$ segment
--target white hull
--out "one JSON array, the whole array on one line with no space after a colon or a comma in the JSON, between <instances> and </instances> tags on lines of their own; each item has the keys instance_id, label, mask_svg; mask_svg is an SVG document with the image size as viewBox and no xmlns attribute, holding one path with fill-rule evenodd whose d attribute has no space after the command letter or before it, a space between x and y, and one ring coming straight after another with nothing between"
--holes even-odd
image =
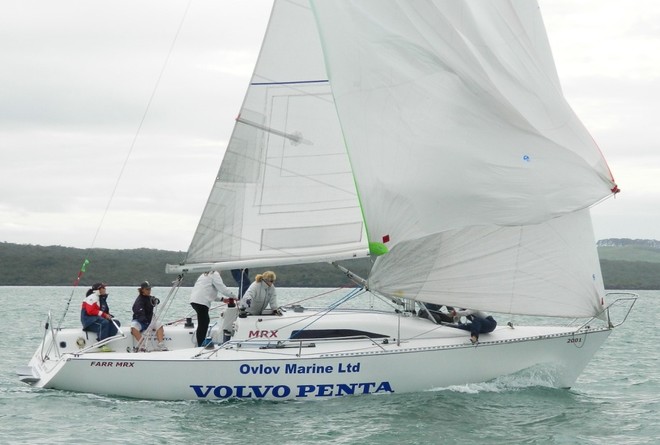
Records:
<instances>
[{"instance_id":1,"label":"white hull","mask_svg":"<svg viewBox=\"0 0 660 445\"><path fill-rule=\"evenodd\" d=\"M133 353L131 338L119 338L109 344L116 352L101 352L95 349L80 350L77 340L86 336L81 330L70 329L57 332L58 351L50 348L51 330L46 335L43 350L51 349L46 359L40 347L27 368L19 370L22 380L36 387L76 391L146 399L173 400L213 400L231 398L253 398L278 400L324 398L355 394L416 392L442 387L487 381L531 368L546 369L555 387L569 388L611 332L610 328L532 327L498 327L492 334L482 334L478 344L471 345L468 332L412 316L372 311L336 311L316 320L316 312L295 313L289 310L283 317L267 316L239 319L238 331L233 341L212 349L192 347L194 328L186 328L183 324L166 326L166 342L171 351L161 352ZM314 318L313 327L317 333L327 329L351 329L356 326L369 333L385 333L386 337L372 338L286 340L293 331L308 326Z\"/></svg>"}]
</instances>

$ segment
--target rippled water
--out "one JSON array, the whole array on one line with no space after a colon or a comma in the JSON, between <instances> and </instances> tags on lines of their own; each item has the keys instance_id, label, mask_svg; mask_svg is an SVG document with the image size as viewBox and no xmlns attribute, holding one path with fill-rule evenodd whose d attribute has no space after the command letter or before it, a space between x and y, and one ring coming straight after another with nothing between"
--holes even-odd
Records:
<instances>
[{"instance_id":1,"label":"rippled water","mask_svg":"<svg viewBox=\"0 0 660 445\"><path fill-rule=\"evenodd\" d=\"M16 367L27 363L38 343L46 311L52 308L55 321L59 319L72 289L52 287L0 287L0 340L4 356L0 364L0 443L16 444L113 443L168 444L176 443L293 444L335 443L360 444L658 444L660 434L660 383L658 335L653 326L660 317L660 291L643 291L627 322L616 329L571 390L552 389L545 385L543 375L529 372L483 384L449 388L423 393L347 397L322 401L267 402L263 401L183 402L140 401L50 390L34 390L18 381L13 373ZM128 320L135 290L131 288L109 288L111 310L122 320ZM72 325L78 316L79 296L73 297L65 325ZM279 289L282 297L299 298L312 290ZM187 289L182 289L177 308L187 311ZM164 296L166 289L156 289L153 294Z\"/></svg>"}]
</instances>

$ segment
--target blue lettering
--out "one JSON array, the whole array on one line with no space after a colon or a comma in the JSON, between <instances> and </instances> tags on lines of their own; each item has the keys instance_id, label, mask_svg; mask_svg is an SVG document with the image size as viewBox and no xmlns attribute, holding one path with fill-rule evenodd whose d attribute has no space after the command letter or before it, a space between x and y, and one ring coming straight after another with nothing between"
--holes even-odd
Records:
<instances>
[{"instance_id":1,"label":"blue lettering","mask_svg":"<svg viewBox=\"0 0 660 445\"><path fill-rule=\"evenodd\" d=\"M298 385L298 393L297 397L307 397L307 394L314 391L315 387L314 385Z\"/></svg>"},{"instance_id":2,"label":"blue lettering","mask_svg":"<svg viewBox=\"0 0 660 445\"><path fill-rule=\"evenodd\" d=\"M227 386L217 386L213 391L214 396L219 399L223 399L227 398L232 397L233 393L232 388Z\"/></svg>"},{"instance_id":3,"label":"blue lettering","mask_svg":"<svg viewBox=\"0 0 660 445\"><path fill-rule=\"evenodd\" d=\"M332 391L334 386L333 384L322 384L317 386L318 390L317 395L319 397L324 397L331 396L333 395Z\"/></svg>"},{"instance_id":4,"label":"blue lettering","mask_svg":"<svg viewBox=\"0 0 660 445\"><path fill-rule=\"evenodd\" d=\"M287 397L291 394L291 390L288 386L282 385L278 385L273 388L272 393L274 397L281 398Z\"/></svg>"},{"instance_id":5,"label":"blue lettering","mask_svg":"<svg viewBox=\"0 0 660 445\"><path fill-rule=\"evenodd\" d=\"M338 372L341 373L346 373L359 372L360 370L360 363L354 364L349 363L345 364L340 363L339 365Z\"/></svg>"},{"instance_id":6,"label":"blue lettering","mask_svg":"<svg viewBox=\"0 0 660 445\"><path fill-rule=\"evenodd\" d=\"M190 385L190 386L195 392L197 396L198 397L202 398L206 398L214 387L212 386L206 386L206 391L202 391L202 386L200 385Z\"/></svg>"},{"instance_id":7,"label":"blue lettering","mask_svg":"<svg viewBox=\"0 0 660 445\"><path fill-rule=\"evenodd\" d=\"M349 385L345 384L338 384L337 392L337 396L350 395L354 395L355 393L355 388L356 384L354 383Z\"/></svg>"},{"instance_id":8,"label":"blue lettering","mask_svg":"<svg viewBox=\"0 0 660 445\"><path fill-rule=\"evenodd\" d=\"M250 398L252 397L252 393L250 392L244 394L243 391L247 388L244 386L235 386L236 393L236 397L239 398Z\"/></svg>"},{"instance_id":9,"label":"blue lettering","mask_svg":"<svg viewBox=\"0 0 660 445\"><path fill-rule=\"evenodd\" d=\"M367 383L358 383L357 386L361 388L362 388L363 391L362 394L368 394L371 392L370 389L371 388L375 387L375 383L374 382L371 382Z\"/></svg>"},{"instance_id":10,"label":"blue lettering","mask_svg":"<svg viewBox=\"0 0 660 445\"><path fill-rule=\"evenodd\" d=\"M254 398L258 399L271 397L279 399L288 398L292 395L292 390L289 386L283 385L256 385L246 386L242 385L232 386L218 386L190 385L198 398L207 398L212 394L216 399L239 398L245 399ZM315 385L297 385L297 391L296 398L341 396L359 394L366 394L384 392L395 393L389 382L385 381L378 383L373 382L353 383L323 384Z\"/></svg>"},{"instance_id":11,"label":"blue lettering","mask_svg":"<svg viewBox=\"0 0 660 445\"><path fill-rule=\"evenodd\" d=\"M254 395L258 398L262 398L268 395L269 391L274 387L271 385L265 387L265 391L261 391L262 386L250 386L250 387L254 393Z\"/></svg>"},{"instance_id":12,"label":"blue lettering","mask_svg":"<svg viewBox=\"0 0 660 445\"><path fill-rule=\"evenodd\" d=\"M252 366L245 364L241 364L238 371L242 374L256 374L254 375L261 374L278 374L281 368L277 366L265 366L261 364L257 366Z\"/></svg>"},{"instance_id":13,"label":"blue lettering","mask_svg":"<svg viewBox=\"0 0 660 445\"><path fill-rule=\"evenodd\" d=\"M375 392L386 391L392 393L394 392L389 383L390 382L381 382Z\"/></svg>"}]
</instances>

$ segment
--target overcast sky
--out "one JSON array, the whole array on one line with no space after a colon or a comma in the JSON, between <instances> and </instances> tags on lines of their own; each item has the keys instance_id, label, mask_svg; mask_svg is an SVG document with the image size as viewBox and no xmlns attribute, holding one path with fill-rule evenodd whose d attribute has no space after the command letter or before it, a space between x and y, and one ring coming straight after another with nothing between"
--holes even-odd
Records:
<instances>
[{"instance_id":1,"label":"overcast sky","mask_svg":"<svg viewBox=\"0 0 660 445\"><path fill-rule=\"evenodd\" d=\"M78 247L186 249L192 237L239 110L269 16L272 0L193 0L175 42L175 38L189 0L76 0L0 0L0 226L0 242ZM623 193L593 209L596 238L660 238L660 0L539 0L565 95L601 148Z\"/></svg>"}]
</instances>

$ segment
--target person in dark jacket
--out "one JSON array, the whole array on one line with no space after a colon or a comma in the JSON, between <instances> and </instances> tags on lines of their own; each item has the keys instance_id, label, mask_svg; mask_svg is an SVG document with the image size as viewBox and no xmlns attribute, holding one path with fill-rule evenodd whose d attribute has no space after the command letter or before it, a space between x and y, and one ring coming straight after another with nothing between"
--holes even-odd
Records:
<instances>
[{"instance_id":1,"label":"person in dark jacket","mask_svg":"<svg viewBox=\"0 0 660 445\"><path fill-rule=\"evenodd\" d=\"M139 294L134 303L132 308L133 314L133 319L131 323L131 332L138 344L137 351L145 351L146 349L143 343L144 338L142 334L145 330L150 329L156 331L157 343L157 350L166 351L167 349L164 343L164 329L162 323L156 321L152 324L155 307L160 303L159 299L151 295L151 286L147 280L138 287Z\"/></svg>"},{"instance_id":2,"label":"person in dark jacket","mask_svg":"<svg viewBox=\"0 0 660 445\"><path fill-rule=\"evenodd\" d=\"M471 335L470 340L474 345L479 341L479 334L483 334L493 332L497 326L496 320L490 315L481 311L469 309L463 309L461 310L452 310L451 314L458 323L457 328L470 331ZM466 323L460 323L459 319L464 316L469 321Z\"/></svg>"}]
</instances>

